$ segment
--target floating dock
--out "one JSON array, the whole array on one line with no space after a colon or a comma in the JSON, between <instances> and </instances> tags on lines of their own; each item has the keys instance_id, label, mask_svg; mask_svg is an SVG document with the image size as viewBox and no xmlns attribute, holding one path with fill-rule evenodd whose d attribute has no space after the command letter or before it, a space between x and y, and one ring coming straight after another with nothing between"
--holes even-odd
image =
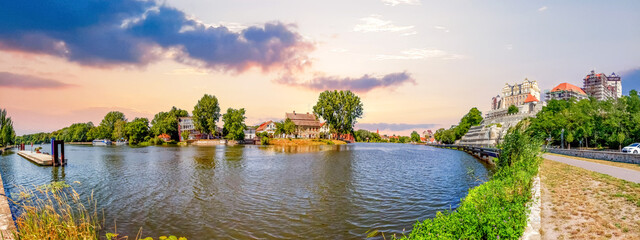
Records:
<instances>
[{"instance_id":1,"label":"floating dock","mask_svg":"<svg viewBox=\"0 0 640 240\"><path fill-rule=\"evenodd\" d=\"M52 155L45 154L28 151L19 151L17 154L37 164L45 166L52 166L53 160L53 159Z\"/></svg>"}]
</instances>

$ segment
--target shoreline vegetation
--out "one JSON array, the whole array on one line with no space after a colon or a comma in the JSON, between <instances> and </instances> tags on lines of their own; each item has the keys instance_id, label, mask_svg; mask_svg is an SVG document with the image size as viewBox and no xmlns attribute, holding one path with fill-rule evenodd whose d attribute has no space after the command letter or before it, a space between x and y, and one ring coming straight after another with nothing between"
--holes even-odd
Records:
<instances>
[{"instance_id":1,"label":"shoreline vegetation","mask_svg":"<svg viewBox=\"0 0 640 240\"><path fill-rule=\"evenodd\" d=\"M20 215L16 217L15 221L18 229L12 232L13 239L75 239L96 240L100 239L115 240L120 240L131 239L127 236L121 236L115 232L110 232L103 228L105 219L99 215L99 211L96 206L97 202L92 193L87 199L82 199L72 186L62 181L36 187L32 190L21 186L19 195L11 200L20 210ZM156 239L163 240L187 240L186 238L173 236L161 236ZM142 228L139 233L132 239L139 240L155 240L151 237L142 237Z\"/></svg>"},{"instance_id":2,"label":"shoreline vegetation","mask_svg":"<svg viewBox=\"0 0 640 240\"><path fill-rule=\"evenodd\" d=\"M533 179L538 173L541 157L541 142L524 133L528 126L529 121L523 121L511 129L500 146L502 153L496 160L497 171L490 180L470 190L468 194L462 201L457 209L445 212L438 212L434 218L418 222L414 225L413 229L409 235L393 236L394 239L517 239L521 237L527 224L528 206L532 196L531 191Z\"/></svg>"}]
</instances>

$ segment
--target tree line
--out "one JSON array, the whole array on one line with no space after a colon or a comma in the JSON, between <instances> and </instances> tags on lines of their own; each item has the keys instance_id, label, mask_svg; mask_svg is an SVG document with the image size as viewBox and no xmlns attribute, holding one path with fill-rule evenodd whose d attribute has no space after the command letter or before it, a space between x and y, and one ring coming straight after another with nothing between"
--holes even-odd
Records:
<instances>
[{"instance_id":1,"label":"tree line","mask_svg":"<svg viewBox=\"0 0 640 240\"><path fill-rule=\"evenodd\" d=\"M628 96L622 96L621 98L599 101L593 98L578 100L574 99L566 100L552 100L531 120L531 124L528 130L529 134L543 140L548 144L561 145L564 136L564 146L568 148L574 147L603 148L619 149L624 146L634 142L640 142L640 97L636 90L631 90Z\"/></svg>"},{"instance_id":2,"label":"tree line","mask_svg":"<svg viewBox=\"0 0 640 240\"><path fill-rule=\"evenodd\" d=\"M436 141L447 144L452 144L456 141L460 139L469 131L470 127L479 125L483 119L482 114L475 106L461 119L458 125L455 125L448 129L442 128L438 129L434 134L434 137Z\"/></svg>"},{"instance_id":3,"label":"tree line","mask_svg":"<svg viewBox=\"0 0 640 240\"><path fill-rule=\"evenodd\" d=\"M190 116L187 110L172 107L168 112L158 112L150 122L147 118L137 118L129 122L122 112L114 111L107 113L98 126L94 126L93 122L83 123L75 123L62 129L49 133L39 133L25 135L18 137L19 142L28 143L43 143L49 141L52 137L67 142L85 142L97 139L108 139L113 141L122 140L128 140L130 144L157 144L162 142L157 136L163 134L169 135L173 141L179 141L180 136L188 137L189 132L178 132L178 118ZM245 138L244 132L247 128L245 121L246 110L242 108L238 109L228 108L225 114L220 114L219 100L213 95L205 94L196 104L192 112L192 118L195 129L206 136L219 135L231 140L241 140ZM349 91L326 91L320 94L317 104L313 107L316 118L324 118L332 133L344 134L353 133L353 127L356 122L357 118L361 118L363 111L363 106L358 96ZM296 131L297 127L289 118L276 123L276 134L292 134ZM221 117L224 122L222 132L217 131L217 124Z\"/></svg>"}]
</instances>

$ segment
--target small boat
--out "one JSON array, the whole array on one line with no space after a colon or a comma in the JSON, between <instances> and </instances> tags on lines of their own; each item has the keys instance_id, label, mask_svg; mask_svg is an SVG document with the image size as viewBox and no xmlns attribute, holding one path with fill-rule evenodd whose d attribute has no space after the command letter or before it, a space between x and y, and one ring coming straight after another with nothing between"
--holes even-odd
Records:
<instances>
[{"instance_id":1,"label":"small boat","mask_svg":"<svg viewBox=\"0 0 640 240\"><path fill-rule=\"evenodd\" d=\"M95 139L97 140L93 140L92 143L95 146L105 146L110 145L112 144L111 140L105 139Z\"/></svg>"},{"instance_id":2,"label":"small boat","mask_svg":"<svg viewBox=\"0 0 640 240\"><path fill-rule=\"evenodd\" d=\"M120 139L116 141L115 144L116 146L120 146L127 145L129 144L128 140L122 139Z\"/></svg>"}]
</instances>

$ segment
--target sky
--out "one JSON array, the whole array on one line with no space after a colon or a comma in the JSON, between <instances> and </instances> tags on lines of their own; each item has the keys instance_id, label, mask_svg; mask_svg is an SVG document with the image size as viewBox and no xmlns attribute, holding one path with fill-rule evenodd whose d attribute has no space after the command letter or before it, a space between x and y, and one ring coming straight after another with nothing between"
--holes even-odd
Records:
<instances>
[{"instance_id":1,"label":"sky","mask_svg":"<svg viewBox=\"0 0 640 240\"><path fill-rule=\"evenodd\" d=\"M536 80L542 90L551 89L564 81L582 87L582 78L592 70L621 75L624 93L640 86L640 1L471 1L380 0L322 1L246 0L222 1L188 0L147 1L119 0L43 1L5 1L0 9L0 105L12 117L17 134L53 131L77 122L99 122L108 111L122 111L129 120L138 117L152 118L155 113L168 110L173 106L190 111L205 93L218 97L223 113L228 107L246 109L247 124L254 125L266 120L281 120L286 112L311 112L321 91L346 88L361 96L365 113L355 127L390 134L408 135L413 130L420 131L453 125L474 106L485 112L490 109L490 101L506 83L514 84L525 79Z\"/></svg>"}]
</instances>

